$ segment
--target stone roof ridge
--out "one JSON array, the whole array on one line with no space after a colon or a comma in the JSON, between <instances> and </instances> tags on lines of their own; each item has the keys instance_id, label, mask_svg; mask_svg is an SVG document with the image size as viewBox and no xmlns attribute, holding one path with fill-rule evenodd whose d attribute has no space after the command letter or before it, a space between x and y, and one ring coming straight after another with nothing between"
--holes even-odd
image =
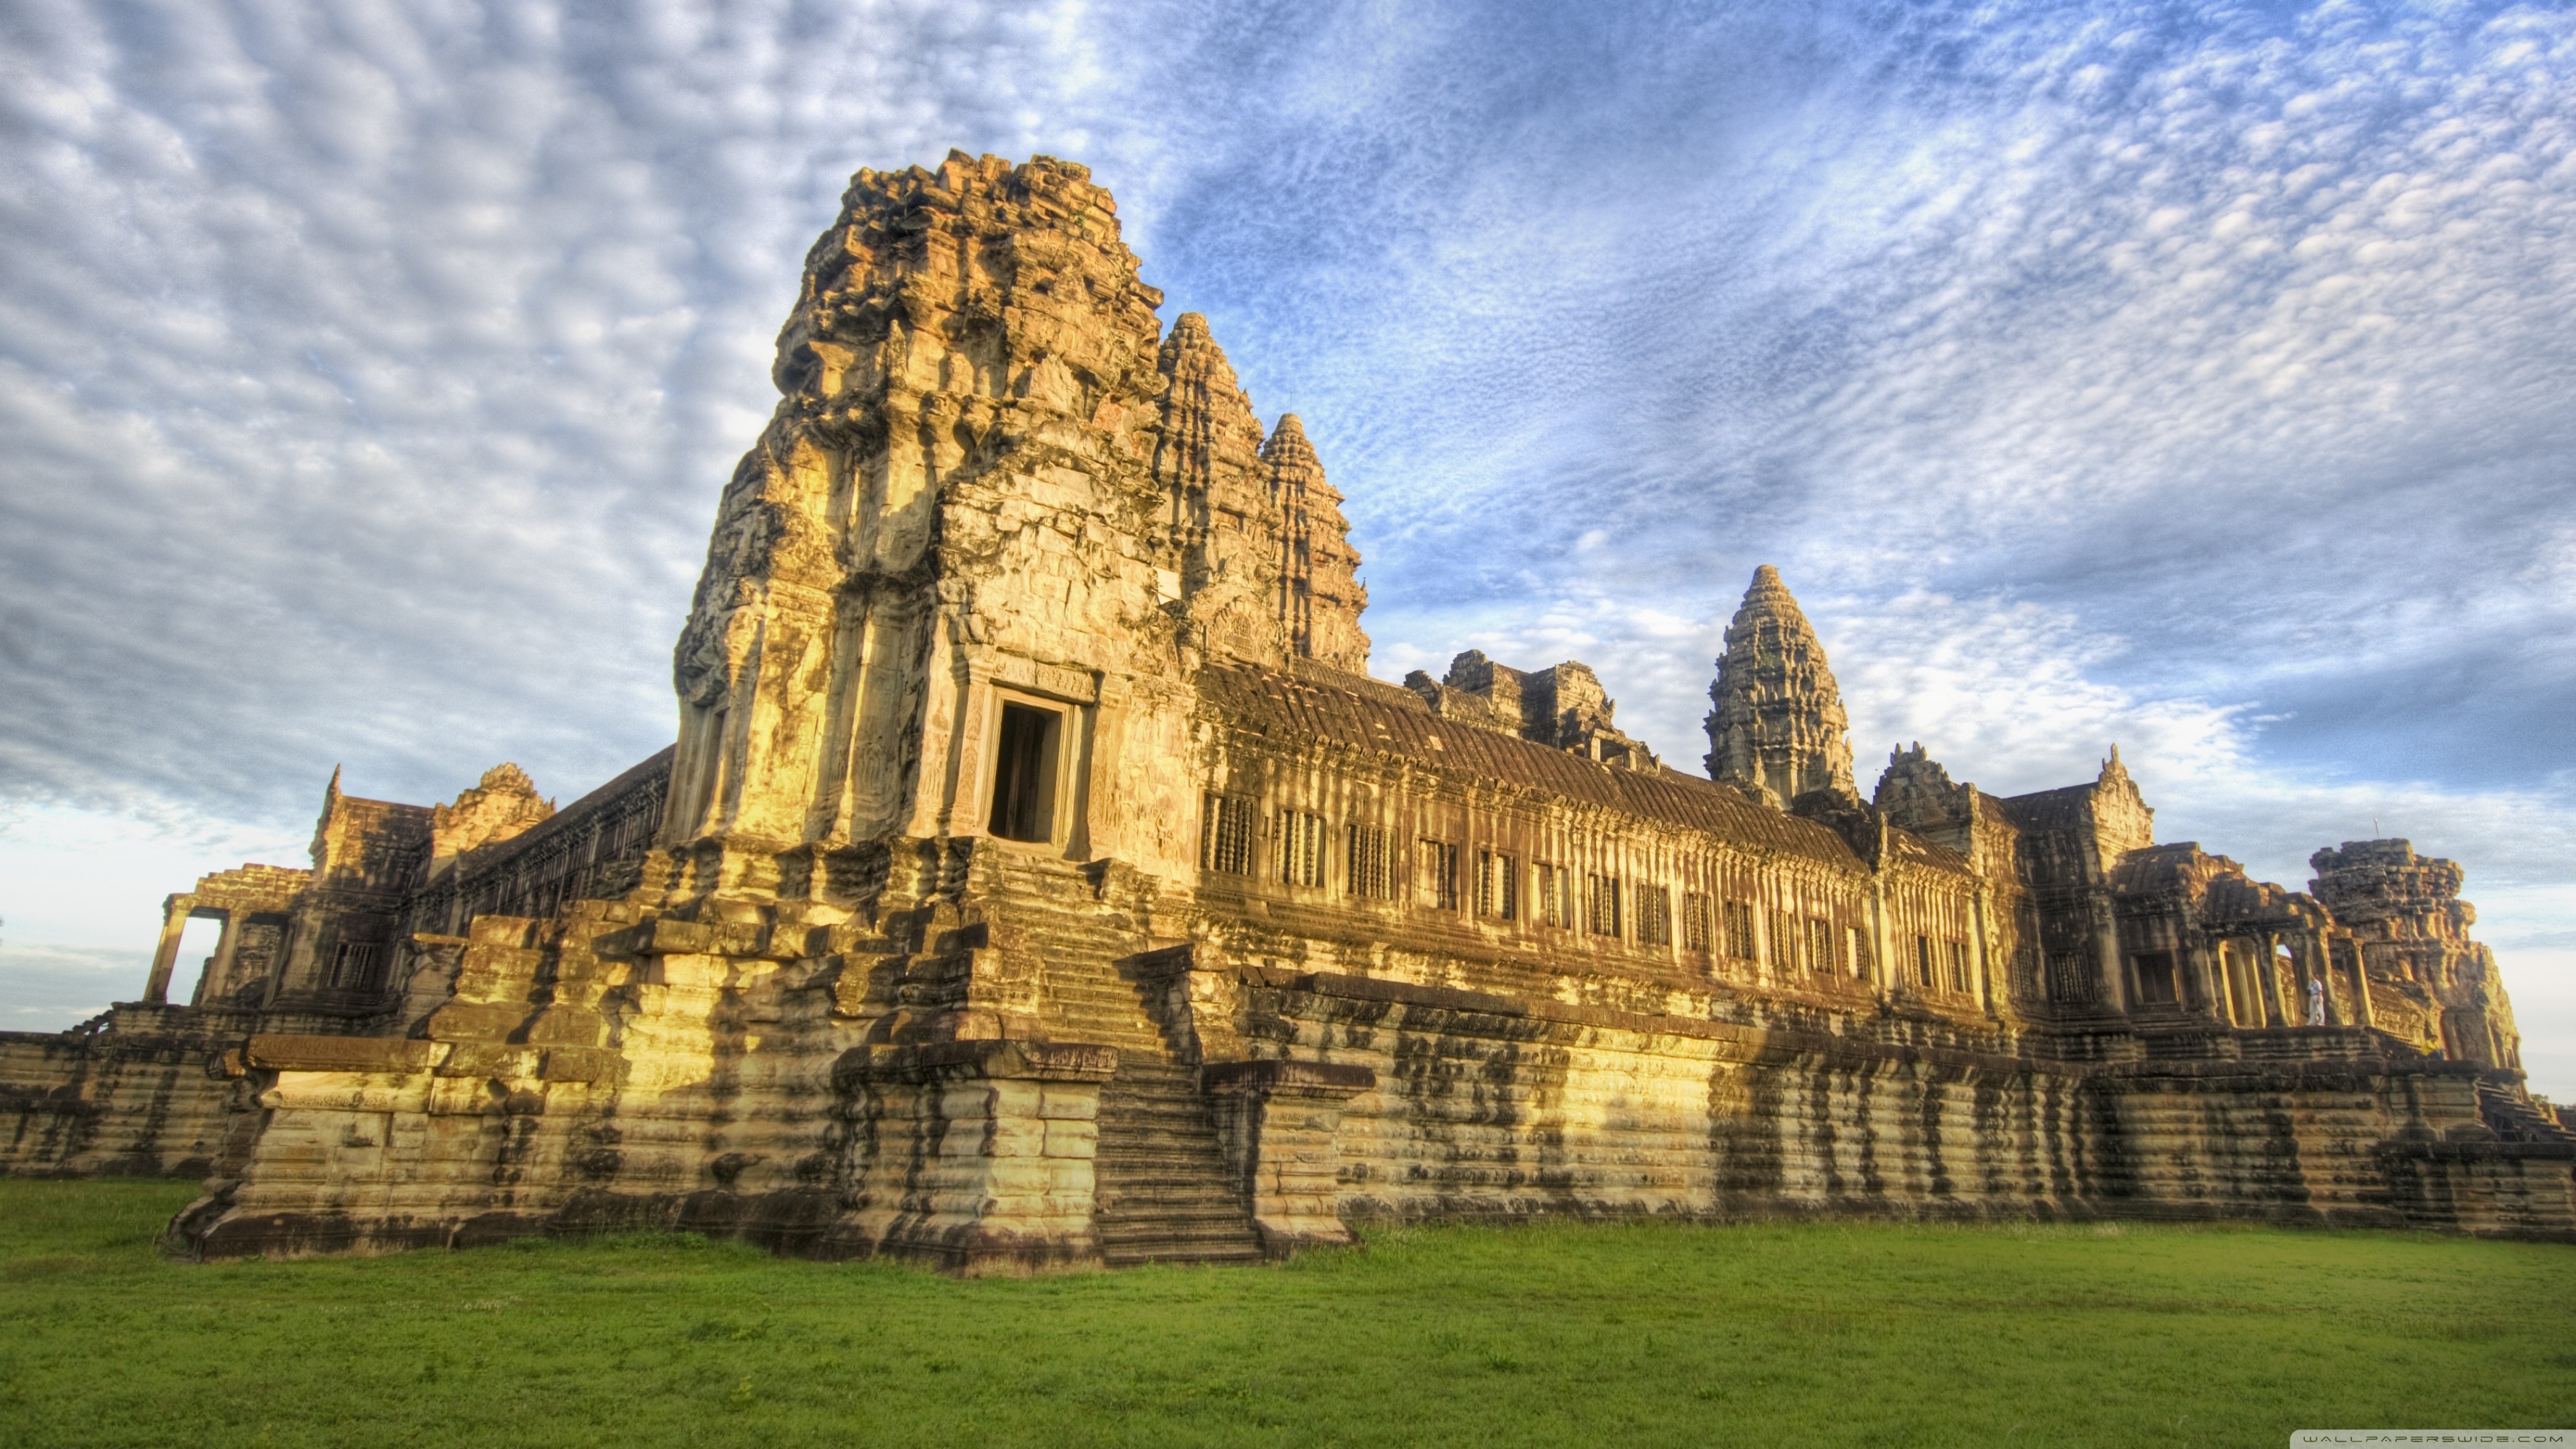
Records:
<instances>
[{"instance_id":1,"label":"stone roof ridge","mask_svg":"<svg viewBox=\"0 0 2576 1449\"><path fill-rule=\"evenodd\" d=\"M1850 870L1868 867L1831 827L1753 805L1742 791L1706 779L1658 769L1608 767L1577 753L1439 716L1423 701L1381 681L1358 679L1300 661L1286 671L1212 659L1199 673L1201 706L1282 738L1316 738L1401 759L1416 767L1456 772L1697 830L1737 845L1801 855Z\"/></svg>"}]
</instances>

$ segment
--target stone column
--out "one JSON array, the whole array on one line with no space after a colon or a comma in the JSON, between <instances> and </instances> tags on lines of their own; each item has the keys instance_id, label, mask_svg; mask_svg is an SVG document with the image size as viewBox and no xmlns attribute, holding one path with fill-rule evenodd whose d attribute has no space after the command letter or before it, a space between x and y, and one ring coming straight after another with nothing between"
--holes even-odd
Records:
<instances>
[{"instance_id":1,"label":"stone column","mask_svg":"<svg viewBox=\"0 0 2576 1449\"><path fill-rule=\"evenodd\" d=\"M2107 1006L2125 1015L2131 1007L2126 972L2123 968L2115 910L2107 899L2099 896L2090 903L2095 919L2097 962Z\"/></svg>"},{"instance_id":2,"label":"stone column","mask_svg":"<svg viewBox=\"0 0 2576 1449\"><path fill-rule=\"evenodd\" d=\"M228 908L221 915L221 933L212 959L192 996L191 1005L202 1005L207 986L227 983L234 964L241 932L240 911Z\"/></svg>"},{"instance_id":3,"label":"stone column","mask_svg":"<svg viewBox=\"0 0 2576 1449\"><path fill-rule=\"evenodd\" d=\"M1347 1100L1376 1086L1375 1072L1364 1066L1280 1060L1213 1062L1202 1069L1202 1085L1211 1097L1229 1169L1250 1207L1256 1230L1269 1257L1286 1257L1301 1247L1348 1244L1352 1236L1338 1216L1338 1128Z\"/></svg>"},{"instance_id":4,"label":"stone column","mask_svg":"<svg viewBox=\"0 0 2576 1449\"><path fill-rule=\"evenodd\" d=\"M183 932L195 905L193 895L174 894L165 898L164 923L142 1000L150 1004L165 1004Z\"/></svg>"},{"instance_id":5,"label":"stone column","mask_svg":"<svg viewBox=\"0 0 2576 1449\"><path fill-rule=\"evenodd\" d=\"M2275 935L2269 931L2257 933L2250 939L2257 958L2255 977L2263 1009L2271 1026L2282 1027L2295 1024L2295 1019L2285 1011L2279 988L2279 974Z\"/></svg>"}]
</instances>

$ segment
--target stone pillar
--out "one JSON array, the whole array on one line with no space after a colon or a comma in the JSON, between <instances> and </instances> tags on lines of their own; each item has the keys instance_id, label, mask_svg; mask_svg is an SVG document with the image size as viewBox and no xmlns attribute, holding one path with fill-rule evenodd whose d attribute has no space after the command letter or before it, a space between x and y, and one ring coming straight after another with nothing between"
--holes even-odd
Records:
<instances>
[{"instance_id":1,"label":"stone pillar","mask_svg":"<svg viewBox=\"0 0 2576 1449\"><path fill-rule=\"evenodd\" d=\"M2283 1027L2296 1024L2297 1018L2287 1012L2281 999L2276 937L2272 932L2260 932L2250 939L2257 958L2255 975L2262 1006L2271 1027Z\"/></svg>"},{"instance_id":2,"label":"stone pillar","mask_svg":"<svg viewBox=\"0 0 2576 1449\"><path fill-rule=\"evenodd\" d=\"M2095 920L2097 960L2107 1006L2125 1015L2131 1006L2126 973L2122 964L2116 913L2107 899L2098 896L2091 904Z\"/></svg>"},{"instance_id":3,"label":"stone pillar","mask_svg":"<svg viewBox=\"0 0 2576 1449\"><path fill-rule=\"evenodd\" d=\"M1019 1274L1100 1266L1093 1224L1098 1097L1117 1067L1117 1052L1104 1045L975 1040L853 1050L836 1065L833 1083L856 1117L850 1212L831 1235L849 1249L929 1262L963 1276Z\"/></svg>"},{"instance_id":4,"label":"stone pillar","mask_svg":"<svg viewBox=\"0 0 2576 1449\"><path fill-rule=\"evenodd\" d=\"M229 909L222 913L221 933L212 959L192 995L191 1005L202 1005L207 986L227 983L235 961L241 932L240 911Z\"/></svg>"},{"instance_id":5,"label":"stone pillar","mask_svg":"<svg viewBox=\"0 0 2576 1449\"><path fill-rule=\"evenodd\" d=\"M1376 1086L1375 1072L1364 1066L1280 1060L1213 1062L1202 1069L1202 1085L1211 1097L1229 1169L1247 1201L1266 1253L1276 1259L1308 1246L1348 1244L1352 1236L1338 1216L1338 1129L1346 1101Z\"/></svg>"},{"instance_id":6,"label":"stone pillar","mask_svg":"<svg viewBox=\"0 0 2576 1449\"><path fill-rule=\"evenodd\" d=\"M172 975L185 926L196 903L192 895L174 894L165 898L164 923L142 1000L150 1004L165 1004Z\"/></svg>"}]
</instances>

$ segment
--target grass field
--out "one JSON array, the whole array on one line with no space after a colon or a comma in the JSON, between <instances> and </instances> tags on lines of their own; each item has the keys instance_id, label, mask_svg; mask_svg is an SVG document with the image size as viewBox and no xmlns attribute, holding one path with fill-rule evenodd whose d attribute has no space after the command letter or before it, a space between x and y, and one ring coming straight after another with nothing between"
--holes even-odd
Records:
<instances>
[{"instance_id":1,"label":"grass field","mask_svg":"<svg viewBox=\"0 0 2576 1449\"><path fill-rule=\"evenodd\" d=\"M152 1241L190 1184L0 1180L0 1442L16 1445L1050 1445L1063 1444L2282 1445L2294 1427L2576 1427L2576 1249L2400 1235L2123 1227L2069 1228L1542 1226L1396 1230L1283 1267L959 1282L896 1266L792 1263L734 1246L658 1237L345 1260L193 1266L162 1259Z\"/></svg>"}]
</instances>

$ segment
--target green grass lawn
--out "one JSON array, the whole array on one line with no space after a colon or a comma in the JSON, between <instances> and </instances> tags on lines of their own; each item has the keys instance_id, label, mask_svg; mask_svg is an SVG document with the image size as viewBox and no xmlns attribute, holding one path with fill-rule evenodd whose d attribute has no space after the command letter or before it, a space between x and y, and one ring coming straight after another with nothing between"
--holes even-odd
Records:
<instances>
[{"instance_id":1,"label":"green grass lawn","mask_svg":"<svg viewBox=\"0 0 2576 1449\"><path fill-rule=\"evenodd\" d=\"M1048 1445L1067 1444L2282 1445L2294 1427L2576 1427L2576 1249L2407 1235L2129 1227L1635 1226L1403 1229L1283 1267L958 1282L900 1266L808 1264L679 1237L522 1245L380 1258L197 1266L165 1260L153 1239L193 1186L168 1182L0 1180L0 1443L47 1444Z\"/></svg>"}]
</instances>

